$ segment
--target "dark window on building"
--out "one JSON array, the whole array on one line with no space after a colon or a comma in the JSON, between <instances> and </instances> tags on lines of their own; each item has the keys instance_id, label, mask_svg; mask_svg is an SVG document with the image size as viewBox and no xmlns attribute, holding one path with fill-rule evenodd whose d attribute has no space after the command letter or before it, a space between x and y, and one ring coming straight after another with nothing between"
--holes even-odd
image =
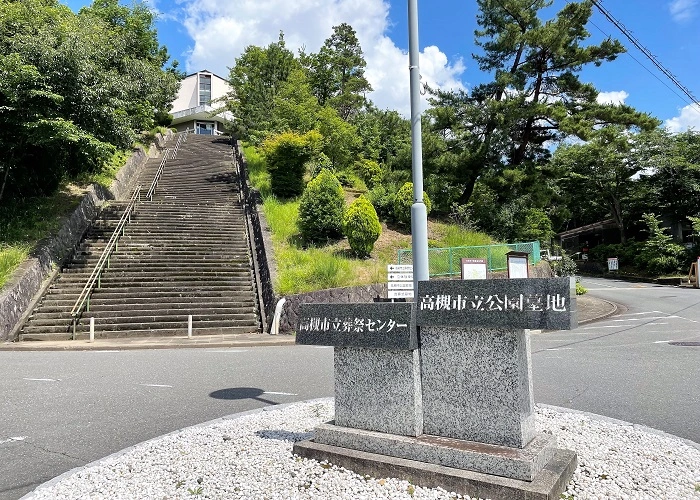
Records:
<instances>
[{"instance_id":1,"label":"dark window on building","mask_svg":"<svg viewBox=\"0 0 700 500\"><path fill-rule=\"evenodd\" d=\"M211 75L199 74L199 105L207 105L211 100Z\"/></svg>"}]
</instances>

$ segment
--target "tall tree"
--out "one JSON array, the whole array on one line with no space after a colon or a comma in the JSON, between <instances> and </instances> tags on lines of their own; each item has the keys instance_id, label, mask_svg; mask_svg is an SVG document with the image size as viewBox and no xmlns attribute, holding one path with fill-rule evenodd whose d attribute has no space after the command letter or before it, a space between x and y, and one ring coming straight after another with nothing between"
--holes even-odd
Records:
<instances>
[{"instance_id":1,"label":"tall tree","mask_svg":"<svg viewBox=\"0 0 700 500\"><path fill-rule=\"evenodd\" d=\"M302 55L302 63L308 68L312 88L321 105L329 104L335 108L343 119L347 120L362 109L367 102L365 94L373 89L363 74L366 64L355 30L347 22L333 27L333 34L325 41L318 54Z\"/></svg>"},{"instance_id":2,"label":"tall tree","mask_svg":"<svg viewBox=\"0 0 700 500\"><path fill-rule=\"evenodd\" d=\"M569 137L588 138L598 126L616 124L632 128L650 129L658 125L657 120L628 106L603 105L596 102L598 92L593 85L581 82L578 75L583 66L614 60L625 48L617 41L608 39L597 45L582 45L589 35L585 27L592 13L592 2L588 0L568 4L552 19L545 22L540 20L541 11L552 4L550 0L477 0L480 10L477 20L480 27L475 33L476 42L484 52L475 56L481 70L494 74L492 82L476 86L471 92L433 92L433 130L445 137L447 151L455 161L448 162L449 170L441 173L448 181L460 187L459 203L468 203L478 178L487 171L498 172L505 168L519 168L528 164L539 164L548 161L550 144Z\"/></svg>"},{"instance_id":3,"label":"tall tree","mask_svg":"<svg viewBox=\"0 0 700 500\"><path fill-rule=\"evenodd\" d=\"M629 210L637 175L644 167L632 157L634 139L619 126L608 126L596 131L591 140L587 143L563 146L556 151L553 160L555 167L560 169L569 192L577 194L579 202L590 206L603 208L615 222L618 228L622 243L626 242Z\"/></svg>"},{"instance_id":4,"label":"tall tree","mask_svg":"<svg viewBox=\"0 0 700 500\"><path fill-rule=\"evenodd\" d=\"M284 34L280 32L278 41L270 44L265 48L254 46L247 46L242 55L235 60L235 65L231 68L229 79L232 91L227 98L226 107L234 113L234 131L243 137L259 142L263 139L265 131L272 129L271 120L275 98L287 80L290 74L298 65L293 53L285 47Z\"/></svg>"},{"instance_id":5,"label":"tall tree","mask_svg":"<svg viewBox=\"0 0 700 500\"><path fill-rule=\"evenodd\" d=\"M653 206L655 211L667 216L677 223L684 221L687 217L700 215L700 149L700 133L693 130L675 134L662 130L640 136L636 141L632 156L642 167L641 183L647 196L646 202L647 206Z\"/></svg>"},{"instance_id":6,"label":"tall tree","mask_svg":"<svg viewBox=\"0 0 700 500\"><path fill-rule=\"evenodd\" d=\"M161 68L167 59L167 51L158 45L152 13L140 2L130 7L118 7L116 0L102 0L76 14L56 0L0 0L0 54L4 54L0 66L0 150L6 153L0 160L0 173L2 177L2 202L13 197L52 192L61 180L99 167L116 147L124 149L131 147L139 131L152 128L156 114L164 111L177 93L177 77ZM103 9L118 8L121 16L119 21L103 14Z\"/></svg>"}]
</instances>

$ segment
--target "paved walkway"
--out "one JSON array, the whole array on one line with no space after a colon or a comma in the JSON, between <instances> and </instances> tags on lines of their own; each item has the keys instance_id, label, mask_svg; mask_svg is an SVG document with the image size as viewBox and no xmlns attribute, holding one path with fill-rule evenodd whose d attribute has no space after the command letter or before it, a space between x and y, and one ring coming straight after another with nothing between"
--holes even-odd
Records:
<instances>
[{"instance_id":1,"label":"paved walkway","mask_svg":"<svg viewBox=\"0 0 700 500\"><path fill-rule=\"evenodd\" d=\"M86 340L62 341L7 342L0 344L0 351L13 350L29 351L34 350L115 350L138 349L179 348L199 348L290 345L294 344L294 335L242 334L229 334L227 335L210 335L194 336L190 340L185 336L122 338L96 339L93 343ZM577 298L579 323L585 323L604 318L613 314L617 311L617 307L614 303L588 295L584 295Z\"/></svg>"}]
</instances>

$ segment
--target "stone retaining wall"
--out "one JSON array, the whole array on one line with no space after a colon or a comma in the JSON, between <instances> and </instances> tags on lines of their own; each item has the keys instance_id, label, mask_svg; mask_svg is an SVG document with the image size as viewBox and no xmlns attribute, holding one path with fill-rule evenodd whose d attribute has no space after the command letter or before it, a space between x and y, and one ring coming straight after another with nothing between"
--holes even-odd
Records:
<instances>
[{"instance_id":1,"label":"stone retaining wall","mask_svg":"<svg viewBox=\"0 0 700 500\"><path fill-rule=\"evenodd\" d=\"M44 281L52 275L52 270L66 259L80 242L91 223L97 215L100 205L108 200L128 198L133 191L138 173L149 158L158 156L159 152L165 145L165 138L158 134L154 145L147 152L141 148L135 151L118 173L109 190L95 184L89 188L77 208L68 217L56 235L38 245L27 260L20 265L0 292L0 341L14 341L19 324L32 305L34 297L40 290ZM168 137L173 134L169 130Z\"/></svg>"},{"instance_id":2,"label":"stone retaining wall","mask_svg":"<svg viewBox=\"0 0 700 500\"><path fill-rule=\"evenodd\" d=\"M262 209L263 200L259 192L250 185L246 160L243 154L240 142L231 140L237 166L242 198L247 220L249 241L254 266L255 280L257 289L256 293L259 303L259 308L263 332L269 331L273 317L276 300L273 285L275 277L275 267L273 249L269 228Z\"/></svg>"}]
</instances>

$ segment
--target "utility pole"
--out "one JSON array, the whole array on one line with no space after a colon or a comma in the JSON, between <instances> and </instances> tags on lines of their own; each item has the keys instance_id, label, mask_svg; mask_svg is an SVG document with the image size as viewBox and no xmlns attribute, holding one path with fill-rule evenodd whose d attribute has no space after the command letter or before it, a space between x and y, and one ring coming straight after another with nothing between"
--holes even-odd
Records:
<instances>
[{"instance_id":1,"label":"utility pole","mask_svg":"<svg viewBox=\"0 0 700 500\"><path fill-rule=\"evenodd\" d=\"M419 281L427 281L429 277L427 219L427 211L423 199L422 135L421 124L421 108L418 29L418 9L417 0L408 0L409 44L409 58L411 106L412 165L413 195L414 202L411 208L411 223L414 287L416 294Z\"/></svg>"}]
</instances>

